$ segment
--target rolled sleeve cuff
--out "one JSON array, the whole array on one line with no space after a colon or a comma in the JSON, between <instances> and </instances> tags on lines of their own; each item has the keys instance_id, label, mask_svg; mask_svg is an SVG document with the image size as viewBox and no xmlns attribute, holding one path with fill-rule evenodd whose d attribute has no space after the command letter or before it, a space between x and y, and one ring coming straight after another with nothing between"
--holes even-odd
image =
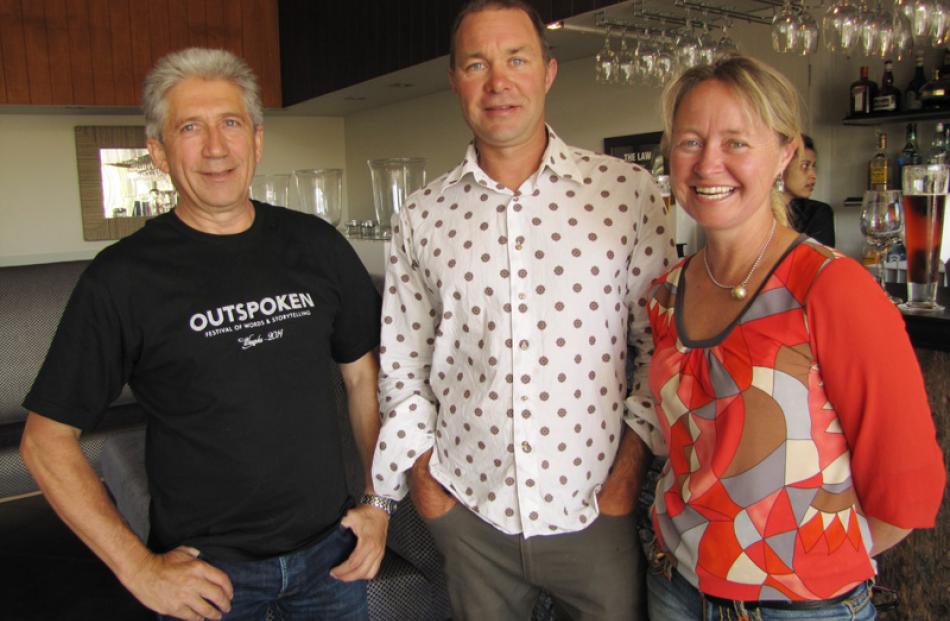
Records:
<instances>
[{"instance_id":1,"label":"rolled sleeve cuff","mask_svg":"<svg viewBox=\"0 0 950 621\"><path fill-rule=\"evenodd\" d=\"M435 405L418 395L413 395L392 409L383 420L372 465L374 488L377 494L400 501L409 492L407 472L414 464L420 455L434 446L433 434L436 411Z\"/></svg>"},{"instance_id":2,"label":"rolled sleeve cuff","mask_svg":"<svg viewBox=\"0 0 950 621\"><path fill-rule=\"evenodd\" d=\"M667 455L667 450L664 438L656 417L656 409L652 400L645 398L641 395L631 395L625 401L626 411L624 419L629 428L639 436L654 455L662 457Z\"/></svg>"}]
</instances>

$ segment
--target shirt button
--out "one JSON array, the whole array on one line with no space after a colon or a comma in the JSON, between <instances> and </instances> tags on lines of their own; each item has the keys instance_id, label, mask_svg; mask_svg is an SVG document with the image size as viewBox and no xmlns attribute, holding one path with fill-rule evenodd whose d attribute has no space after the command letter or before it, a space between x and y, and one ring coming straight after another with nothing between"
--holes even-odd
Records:
<instances>
[{"instance_id":1,"label":"shirt button","mask_svg":"<svg viewBox=\"0 0 950 621\"><path fill-rule=\"evenodd\" d=\"M518 242L515 246L515 249L519 251L521 251L523 248L523 244L519 243Z\"/></svg>"},{"instance_id":2,"label":"shirt button","mask_svg":"<svg viewBox=\"0 0 950 621\"><path fill-rule=\"evenodd\" d=\"M531 446L527 441L523 441L521 445L522 450L526 453L530 453L531 451Z\"/></svg>"},{"instance_id":3,"label":"shirt button","mask_svg":"<svg viewBox=\"0 0 950 621\"><path fill-rule=\"evenodd\" d=\"M527 350L529 347L529 342L526 340L522 340L519 345L521 350Z\"/></svg>"},{"instance_id":4,"label":"shirt button","mask_svg":"<svg viewBox=\"0 0 950 621\"><path fill-rule=\"evenodd\" d=\"M519 293L517 297L518 297L518 299L523 301L524 300L528 297L527 296L525 293Z\"/></svg>"},{"instance_id":5,"label":"shirt button","mask_svg":"<svg viewBox=\"0 0 950 621\"><path fill-rule=\"evenodd\" d=\"M524 395L520 397L520 399L523 403L524 402L528 401L529 397L526 395Z\"/></svg>"}]
</instances>

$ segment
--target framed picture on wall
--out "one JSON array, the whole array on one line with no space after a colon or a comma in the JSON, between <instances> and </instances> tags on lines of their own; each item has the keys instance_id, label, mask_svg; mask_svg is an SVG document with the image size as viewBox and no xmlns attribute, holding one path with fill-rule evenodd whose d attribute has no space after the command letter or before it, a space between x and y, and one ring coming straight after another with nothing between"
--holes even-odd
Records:
<instances>
[{"instance_id":1,"label":"framed picture on wall","mask_svg":"<svg viewBox=\"0 0 950 621\"><path fill-rule=\"evenodd\" d=\"M652 132L604 138L604 153L640 165L655 176L668 173L668 167L661 153L660 147L662 132Z\"/></svg>"}]
</instances>

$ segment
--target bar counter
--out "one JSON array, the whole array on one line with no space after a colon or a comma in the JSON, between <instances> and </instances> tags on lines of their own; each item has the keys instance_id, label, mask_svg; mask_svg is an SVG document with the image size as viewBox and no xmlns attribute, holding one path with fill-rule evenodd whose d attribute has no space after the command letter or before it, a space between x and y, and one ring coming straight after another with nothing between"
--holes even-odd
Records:
<instances>
[{"instance_id":1,"label":"bar counter","mask_svg":"<svg viewBox=\"0 0 950 621\"><path fill-rule=\"evenodd\" d=\"M889 620L911 620L950 619L950 515L950 500L945 492L935 528L917 530L894 548L878 556L880 584L899 591L901 601L897 610L880 618ZM950 312L946 310L939 313L927 314L903 313L908 333L914 346L923 375L936 429L937 440L943 451L945 464L950 463ZM906 298L906 286L902 284L888 284L888 290L895 295ZM943 288L938 293L938 302L950 309L950 290ZM894 412L895 424L899 424L900 412Z\"/></svg>"},{"instance_id":2,"label":"bar counter","mask_svg":"<svg viewBox=\"0 0 950 621\"><path fill-rule=\"evenodd\" d=\"M931 313L912 313L902 312L908 334L915 348L926 349L944 352L950 352L950 289L941 287L938 291L938 302L946 308L942 311ZM906 284L888 283L887 288L889 293L905 299L907 294Z\"/></svg>"}]
</instances>

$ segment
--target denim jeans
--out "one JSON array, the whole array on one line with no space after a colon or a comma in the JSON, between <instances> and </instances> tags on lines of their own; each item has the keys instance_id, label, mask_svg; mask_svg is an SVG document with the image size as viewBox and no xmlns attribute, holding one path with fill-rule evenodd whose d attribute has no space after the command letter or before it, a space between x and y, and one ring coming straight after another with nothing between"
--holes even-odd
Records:
<instances>
[{"instance_id":1,"label":"denim jeans","mask_svg":"<svg viewBox=\"0 0 950 621\"><path fill-rule=\"evenodd\" d=\"M356 538L349 529L337 525L334 531L312 546L289 554L258 561L220 561L199 555L200 559L224 571L230 578L234 592L229 613L222 618L228 621L308 621L312 620L343 621L366 621L368 617L366 581L341 582L329 575L329 570L346 559L355 546ZM159 616L159 620L171 618Z\"/></svg>"},{"instance_id":2,"label":"denim jeans","mask_svg":"<svg viewBox=\"0 0 950 621\"><path fill-rule=\"evenodd\" d=\"M871 590L867 583L856 588L850 596L843 601L816 608L800 609L783 609L742 605L742 602L733 602L729 605L716 603L705 599L699 591L674 570L671 579L667 579L661 572L650 570L647 576L648 608L651 621L774 621L797 620L832 621L872 621L877 615L871 599Z\"/></svg>"}]
</instances>

